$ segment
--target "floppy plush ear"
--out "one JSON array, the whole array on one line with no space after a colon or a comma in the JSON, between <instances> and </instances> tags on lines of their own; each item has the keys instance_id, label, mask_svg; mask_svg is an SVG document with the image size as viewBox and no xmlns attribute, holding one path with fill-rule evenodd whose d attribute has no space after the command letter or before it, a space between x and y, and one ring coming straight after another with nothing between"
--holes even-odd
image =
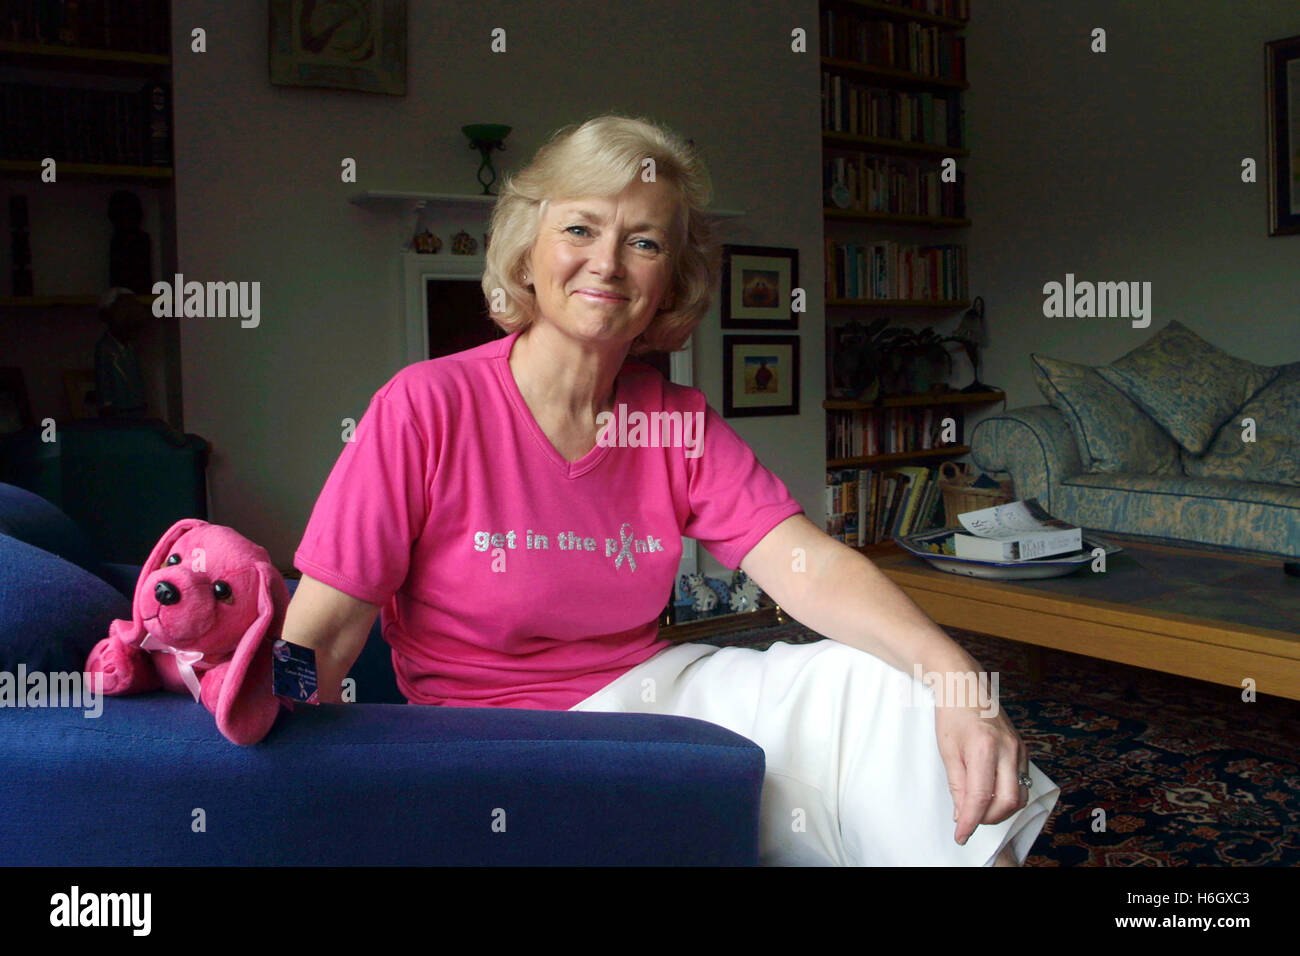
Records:
<instances>
[{"instance_id":1,"label":"floppy plush ear","mask_svg":"<svg viewBox=\"0 0 1300 956\"><path fill-rule=\"evenodd\" d=\"M257 561L254 566L258 576L258 615L243 635L231 659L220 690L220 694L214 714L219 731L234 743L244 745L257 743L270 731L280 708L280 702L272 690L272 643L279 634L289 599L287 586L279 572L267 562Z\"/></svg>"}]
</instances>

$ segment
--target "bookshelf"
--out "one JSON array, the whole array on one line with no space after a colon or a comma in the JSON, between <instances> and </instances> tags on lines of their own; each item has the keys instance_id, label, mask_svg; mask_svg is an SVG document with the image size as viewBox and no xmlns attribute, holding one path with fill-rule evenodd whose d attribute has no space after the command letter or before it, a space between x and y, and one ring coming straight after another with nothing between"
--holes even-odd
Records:
<instances>
[{"instance_id":1,"label":"bookshelf","mask_svg":"<svg viewBox=\"0 0 1300 956\"><path fill-rule=\"evenodd\" d=\"M838 393L832 386L840 326L883 319L908 327L963 311L972 305L962 231L972 225L965 206L966 182L959 161L967 157L963 95L968 89L963 32L969 21L969 0L820 0L823 192L826 277L828 396ZM870 401L831 397L826 402L826 532L856 548L887 541L895 535L920 531L943 519L936 464L970 453L964 439L966 409L1006 400L1002 392L957 392L946 384L925 386L917 379L917 388L879 395Z\"/></svg>"},{"instance_id":2,"label":"bookshelf","mask_svg":"<svg viewBox=\"0 0 1300 956\"><path fill-rule=\"evenodd\" d=\"M943 448L920 451L911 451L861 456L839 459L828 459L827 464L828 468L836 468L860 466L894 462L900 462L937 458L955 457L969 452L971 447L963 445L951 445Z\"/></svg>"},{"instance_id":3,"label":"bookshelf","mask_svg":"<svg viewBox=\"0 0 1300 956\"><path fill-rule=\"evenodd\" d=\"M7 220L5 258L11 263L0 286L0 319L6 336L23 340L31 328L30 345L15 350L9 364L20 365L27 389L47 407L64 388L56 383L72 372L93 369L95 341L104 333L95 311L98 301L111 284L108 211L110 194L119 189L134 193L144 212L141 228L150 236L153 282L177 273L175 173L172 166L171 0L82 0L76 3L47 0L7 0L0 28L0 188L6 194L0 212L18 216L10 200L25 202L28 225L22 238ZM136 344L152 414L183 432L179 326L176 318L157 318L148 323ZM73 255L52 230L83 221L85 233L94 236L94 256ZM31 323L57 328L63 345L53 351L35 344L49 339ZM31 248L29 261L21 264L11 257L18 241ZM57 181L42 181L45 158L56 160ZM151 289L136 288L135 300L152 303Z\"/></svg>"},{"instance_id":4,"label":"bookshelf","mask_svg":"<svg viewBox=\"0 0 1300 956\"><path fill-rule=\"evenodd\" d=\"M0 40L0 54L10 66L45 68L52 64L59 64L60 68L107 75L137 75L142 66L169 68L172 60L168 54L98 48L89 46L26 41Z\"/></svg>"}]
</instances>

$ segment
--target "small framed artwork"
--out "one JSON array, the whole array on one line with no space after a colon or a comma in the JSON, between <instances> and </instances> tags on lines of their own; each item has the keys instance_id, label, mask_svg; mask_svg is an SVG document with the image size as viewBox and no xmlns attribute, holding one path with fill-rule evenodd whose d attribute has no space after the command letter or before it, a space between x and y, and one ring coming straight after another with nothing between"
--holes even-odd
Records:
<instances>
[{"instance_id":1,"label":"small framed artwork","mask_svg":"<svg viewBox=\"0 0 1300 956\"><path fill-rule=\"evenodd\" d=\"M350 0L346 4L323 0L269 0L269 50L271 83L278 85L332 88L402 96L406 93L407 27L407 0Z\"/></svg>"},{"instance_id":2,"label":"small framed artwork","mask_svg":"<svg viewBox=\"0 0 1300 956\"><path fill-rule=\"evenodd\" d=\"M723 417L736 417L799 414L800 376L799 336L795 335L766 335L748 336L729 335L723 337L724 396Z\"/></svg>"},{"instance_id":3,"label":"small framed artwork","mask_svg":"<svg viewBox=\"0 0 1300 956\"><path fill-rule=\"evenodd\" d=\"M746 329L797 329L798 313L793 310L792 291L798 287L798 249L789 248L723 245L721 292L721 324L723 328Z\"/></svg>"},{"instance_id":4,"label":"small framed artwork","mask_svg":"<svg viewBox=\"0 0 1300 956\"><path fill-rule=\"evenodd\" d=\"M1266 86L1267 94L1270 236L1300 233L1300 35L1266 43Z\"/></svg>"},{"instance_id":5,"label":"small framed artwork","mask_svg":"<svg viewBox=\"0 0 1300 956\"><path fill-rule=\"evenodd\" d=\"M20 367L2 367L0 371L0 435L7 435L33 426L34 422L22 371Z\"/></svg>"}]
</instances>

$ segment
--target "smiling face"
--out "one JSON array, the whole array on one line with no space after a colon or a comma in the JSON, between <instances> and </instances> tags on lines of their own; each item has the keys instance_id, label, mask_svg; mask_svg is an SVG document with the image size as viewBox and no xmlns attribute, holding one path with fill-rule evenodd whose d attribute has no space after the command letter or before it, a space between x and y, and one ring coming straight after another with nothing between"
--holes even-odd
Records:
<instances>
[{"instance_id":1,"label":"smiling face","mask_svg":"<svg viewBox=\"0 0 1300 956\"><path fill-rule=\"evenodd\" d=\"M535 290L538 321L547 321L568 336L590 341L630 343L646 329L658 311L671 305L674 222L677 206L676 191L664 181L647 183L636 180L616 196L547 202L529 259L529 278Z\"/></svg>"}]
</instances>

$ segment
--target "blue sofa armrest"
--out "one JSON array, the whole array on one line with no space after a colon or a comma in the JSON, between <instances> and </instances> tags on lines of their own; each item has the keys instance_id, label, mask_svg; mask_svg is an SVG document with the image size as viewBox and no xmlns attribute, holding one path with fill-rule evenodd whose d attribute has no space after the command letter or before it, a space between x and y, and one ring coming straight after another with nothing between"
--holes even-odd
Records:
<instances>
[{"instance_id":1,"label":"blue sofa armrest","mask_svg":"<svg viewBox=\"0 0 1300 956\"><path fill-rule=\"evenodd\" d=\"M74 708L0 708L5 773L0 776L0 847L10 865L756 865L758 858L759 803L764 770L763 749L745 738L705 721L675 716L482 708L447 708L369 704L301 706L283 715L260 745L239 748L220 736L209 713L187 696L158 692L133 697L101 699L103 713L93 718Z\"/></svg>"},{"instance_id":2,"label":"blue sofa armrest","mask_svg":"<svg viewBox=\"0 0 1300 956\"><path fill-rule=\"evenodd\" d=\"M1083 471L1083 466L1074 436L1067 422L1058 410L1048 404L1018 408L985 418L976 425L971 436L972 459L982 470L1010 473L1018 499L1036 497L1049 512L1054 506L1053 494L1063 481Z\"/></svg>"}]
</instances>

